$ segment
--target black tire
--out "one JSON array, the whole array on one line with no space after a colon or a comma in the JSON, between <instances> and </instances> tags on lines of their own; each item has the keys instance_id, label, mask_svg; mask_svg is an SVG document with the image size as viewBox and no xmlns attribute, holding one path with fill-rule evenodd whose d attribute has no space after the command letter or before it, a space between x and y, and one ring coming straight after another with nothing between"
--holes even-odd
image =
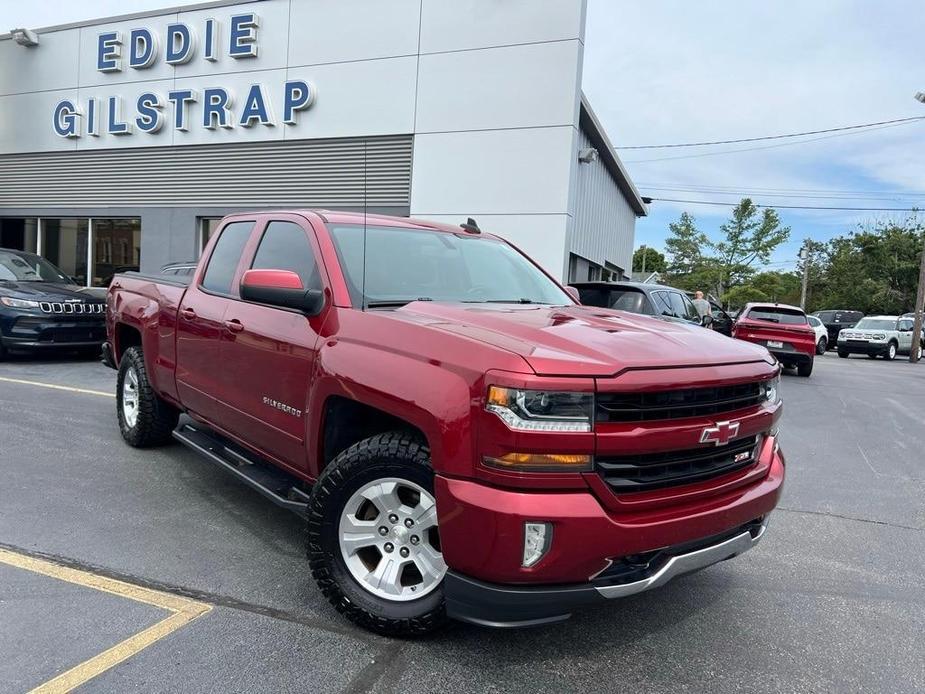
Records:
<instances>
[{"instance_id":1,"label":"black tire","mask_svg":"<svg viewBox=\"0 0 925 694\"><path fill-rule=\"evenodd\" d=\"M803 377L809 377L812 373L814 361L810 360L811 361L798 364L797 369L798 376Z\"/></svg>"},{"instance_id":2,"label":"black tire","mask_svg":"<svg viewBox=\"0 0 925 694\"><path fill-rule=\"evenodd\" d=\"M408 601L393 601L375 595L360 585L347 568L339 544L339 522L344 507L352 495L365 484L381 478L400 478L408 480L433 493L433 471L430 464L430 449L420 437L407 432L389 432L365 439L340 454L326 467L313 488L308 508L307 531L307 551L312 574L322 593L339 612L361 627L391 637L416 637L428 634L444 626L447 621L442 583L424 597Z\"/></svg>"},{"instance_id":3,"label":"black tire","mask_svg":"<svg viewBox=\"0 0 925 694\"><path fill-rule=\"evenodd\" d=\"M839 357L844 359L849 357L849 352L839 349L838 351L838 355Z\"/></svg>"},{"instance_id":4,"label":"black tire","mask_svg":"<svg viewBox=\"0 0 925 694\"><path fill-rule=\"evenodd\" d=\"M148 379L141 347L131 347L126 350L120 361L117 382L117 414L121 435L128 444L134 447L152 447L166 444L172 440L171 433L177 425L180 414L178 410L160 398L155 392ZM125 375L133 368L137 379L138 414L134 426L127 423L123 405Z\"/></svg>"},{"instance_id":5,"label":"black tire","mask_svg":"<svg viewBox=\"0 0 925 694\"><path fill-rule=\"evenodd\" d=\"M827 339L824 337L820 337L817 343L816 350L816 355L821 355L825 354L827 347Z\"/></svg>"},{"instance_id":6,"label":"black tire","mask_svg":"<svg viewBox=\"0 0 925 694\"><path fill-rule=\"evenodd\" d=\"M883 354L884 359L890 361L894 360L898 352L898 344L891 341L888 346L886 351Z\"/></svg>"}]
</instances>

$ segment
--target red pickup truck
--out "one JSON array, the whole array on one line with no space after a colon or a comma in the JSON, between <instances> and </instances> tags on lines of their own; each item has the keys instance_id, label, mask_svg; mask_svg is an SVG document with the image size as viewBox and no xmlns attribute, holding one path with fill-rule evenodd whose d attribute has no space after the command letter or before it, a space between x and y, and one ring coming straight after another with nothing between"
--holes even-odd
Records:
<instances>
[{"instance_id":1,"label":"red pickup truck","mask_svg":"<svg viewBox=\"0 0 925 694\"><path fill-rule=\"evenodd\" d=\"M777 442L779 365L765 349L701 329L619 311L580 306L570 293L512 245L479 229L474 220L457 227L409 219L322 211L290 211L232 215L224 219L191 278L119 274L112 283L108 302L106 359L118 371L117 414L123 438L132 446L153 446L177 439L273 500L305 516L310 569L322 592L348 619L389 636L426 634L451 618L489 626L525 626L567 619L577 608L655 588L678 576L739 555L760 541L782 489L785 463Z\"/></svg>"}]
</instances>

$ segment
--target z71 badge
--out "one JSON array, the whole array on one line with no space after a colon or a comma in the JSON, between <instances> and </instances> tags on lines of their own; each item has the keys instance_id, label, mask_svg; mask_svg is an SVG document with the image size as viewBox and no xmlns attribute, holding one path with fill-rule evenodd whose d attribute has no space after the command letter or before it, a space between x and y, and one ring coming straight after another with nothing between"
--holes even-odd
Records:
<instances>
[{"instance_id":1,"label":"z71 badge","mask_svg":"<svg viewBox=\"0 0 925 694\"><path fill-rule=\"evenodd\" d=\"M264 404L279 410L287 414L297 417L302 417L302 410L298 409L286 404L280 402L274 399L264 396L263 401Z\"/></svg>"}]
</instances>

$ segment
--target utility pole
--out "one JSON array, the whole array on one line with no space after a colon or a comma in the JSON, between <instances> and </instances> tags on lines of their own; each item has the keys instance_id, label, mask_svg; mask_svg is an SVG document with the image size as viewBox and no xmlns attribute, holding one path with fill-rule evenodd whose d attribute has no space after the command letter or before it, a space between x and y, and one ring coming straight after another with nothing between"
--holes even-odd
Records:
<instances>
[{"instance_id":1,"label":"utility pole","mask_svg":"<svg viewBox=\"0 0 925 694\"><path fill-rule=\"evenodd\" d=\"M644 274L646 270L647 246L644 243L641 247L642 252L643 250L642 257L642 265L641 272Z\"/></svg>"},{"instance_id":2,"label":"utility pole","mask_svg":"<svg viewBox=\"0 0 925 694\"><path fill-rule=\"evenodd\" d=\"M919 360L921 348L921 335L923 320L923 303L925 303L925 246L923 246L923 250L920 262L920 268L915 306L914 308L915 316L913 330L913 341L909 356L910 362L915 363Z\"/></svg>"},{"instance_id":3,"label":"utility pole","mask_svg":"<svg viewBox=\"0 0 925 694\"><path fill-rule=\"evenodd\" d=\"M804 246L801 248L799 256L803 263L803 271L800 308L805 311L810 260L809 259L809 253L804 242Z\"/></svg>"},{"instance_id":4,"label":"utility pole","mask_svg":"<svg viewBox=\"0 0 925 694\"><path fill-rule=\"evenodd\" d=\"M915 306L914 307L915 315L913 329L913 338L912 345L910 349L909 361L915 363L920 359L921 345L921 336L923 317L923 303L925 303L925 246L923 246L923 252L920 262L920 268ZM919 92L915 94L915 99L921 103L925 104L925 93Z\"/></svg>"}]
</instances>

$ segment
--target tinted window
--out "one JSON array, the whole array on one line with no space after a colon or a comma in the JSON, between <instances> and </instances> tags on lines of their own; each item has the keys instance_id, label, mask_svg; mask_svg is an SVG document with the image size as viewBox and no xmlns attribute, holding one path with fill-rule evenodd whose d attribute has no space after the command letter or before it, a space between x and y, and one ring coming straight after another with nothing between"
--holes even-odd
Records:
<instances>
[{"instance_id":1,"label":"tinted window","mask_svg":"<svg viewBox=\"0 0 925 694\"><path fill-rule=\"evenodd\" d=\"M863 313L856 311L845 311L841 312L835 312L834 319L834 323L855 323L862 318Z\"/></svg>"},{"instance_id":2,"label":"tinted window","mask_svg":"<svg viewBox=\"0 0 925 694\"><path fill-rule=\"evenodd\" d=\"M656 313L659 315L667 315L671 316L675 315L668 296L668 293L664 291L655 291L657 292L652 292L651 297L655 305Z\"/></svg>"},{"instance_id":3,"label":"tinted window","mask_svg":"<svg viewBox=\"0 0 925 694\"><path fill-rule=\"evenodd\" d=\"M284 221L274 221L269 224L262 237L251 269L266 269L289 270L299 275L304 288L321 289L321 282L317 262L309 240L304 229L296 223Z\"/></svg>"},{"instance_id":4,"label":"tinted window","mask_svg":"<svg viewBox=\"0 0 925 694\"><path fill-rule=\"evenodd\" d=\"M816 316L824 323L832 323L835 315L834 312L830 311L817 312Z\"/></svg>"},{"instance_id":5,"label":"tinted window","mask_svg":"<svg viewBox=\"0 0 925 694\"><path fill-rule=\"evenodd\" d=\"M914 325L912 320L904 320L899 321L899 330L904 331L910 331L913 329Z\"/></svg>"},{"instance_id":6,"label":"tinted window","mask_svg":"<svg viewBox=\"0 0 925 694\"><path fill-rule=\"evenodd\" d=\"M820 319L814 316L808 316L807 319L810 325L814 327L817 327L821 325Z\"/></svg>"},{"instance_id":7,"label":"tinted window","mask_svg":"<svg viewBox=\"0 0 925 694\"><path fill-rule=\"evenodd\" d=\"M765 321L779 324L802 325L807 325L806 315L801 312L796 310L779 307L756 307L751 309L747 315L748 319Z\"/></svg>"},{"instance_id":8,"label":"tinted window","mask_svg":"<svg viewBox=\"0 0 925 694\"><path fill-rule=\"evenodd\" d=\"M643 292L639 290L626 288L581 288L579 292L581 303L585 305L651 315L653 312L649 302Z\"/></svg>"},{"instance_id":9,"label":"tinted window","mask_svg":"<svg viewBox=\"0 0 925 694\"><path fill-rule=\"evenodd\" d=\"M700 323L700 316L693 304L687 297L678 292L669 292L669 298L674 314L678 317Z\"/></svg>"},{"instance_id":10,"label":"tinted window","mask_svg":"<svg viewBox=\"0 0 925 694\"><path fill-rule=\"evenodd\" d=\"M253 226L253 222L235 222L229 224L223 229L210 257L209 263L202 281L202 287L209 291L224 294L238 294L232 291L232 285L236 269Z\"/></svg>"}]
</instances>

